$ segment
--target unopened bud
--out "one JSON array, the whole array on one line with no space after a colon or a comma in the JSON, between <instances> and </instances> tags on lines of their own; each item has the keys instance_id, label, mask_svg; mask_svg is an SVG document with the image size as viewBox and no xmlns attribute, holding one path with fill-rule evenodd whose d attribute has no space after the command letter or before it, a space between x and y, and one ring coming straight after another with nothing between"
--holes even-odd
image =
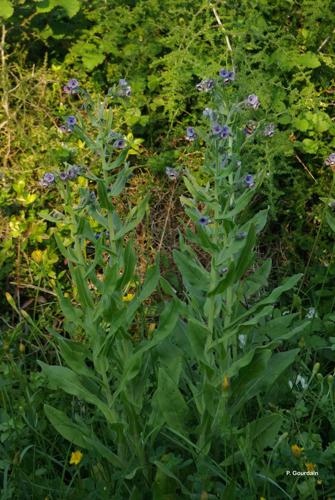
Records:
<instances>
[{"instance_id":1,"label":"unopened bud","mask_svg":"<svg viewBox=\"0 0 335 500\"><path fill-rule=\"evenodd\" d=\"M319 372L320 368L320 363L318 362L314 364L312 372L312 375L316 375Z\"/></svg>"}]
</instances>

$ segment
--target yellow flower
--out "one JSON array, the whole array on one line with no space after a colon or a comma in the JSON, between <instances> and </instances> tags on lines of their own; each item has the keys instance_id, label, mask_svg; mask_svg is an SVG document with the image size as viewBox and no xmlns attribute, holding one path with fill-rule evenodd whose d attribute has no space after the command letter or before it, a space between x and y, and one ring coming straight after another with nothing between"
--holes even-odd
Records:
<instances>
[{"instance_id":1,"label":"yellow flower","mask_svg":"<svg viewBox=\"0 0 335 500\"><path fill-rule=\"evenodd\" d=\"M226 391L229 389L230 385L230 379L225 375L223 380L222 387L223 390Z\"/></svg>"},{"instance_id":2,"label":"yellow flower","mask_svg":"<svg viewBox=\"0 0 335 500\"><path fill-rule=\"evenodd\" d=\"M73 452L72 453L70 458L70 462L71 466L73 464L78 465L81 461L83 457L83 453L81 451L77 450Z\"/></svg>"},{"instance_id":3,"label":"yellow flower","mask_svg":"<svg viewBox=\"0 0 335 500\"><path fill-rule=\"evenodd\" d=\"M31 258L38 264L42 262L43 258L43 252L40 250L34 250L31 255Z\"/></svg>"},{"instance_id":4,"label":"yellow flower","mask_svg":"<svg viewBox=\"0 0 335 500\"><path fill-rule=\"evenodd\" d=\"M124 295L122 299L124 302L128 302L132 300L133 300L134 296L135 295L131 293L127 293L129 294Z\"/></svg>"},{"instance_id":5,"label":"yellow flower","mask_svg":"<svg viewBox=\"0 0 335 500\"><path fill-rule=\"evenodd\" d=\"M311 463L305 463L306 468L308 472L314 472L315 470L315 464Z\"/></svg>"},{"instance_id":6,"label":"yellow flower","mask_svg":"<svg viewBox=\"0 0 335 500\"><path fill-rule=\"evenodd\" d=\"M300 457L304 449L296 444L292 444L294 445L291 445L291 450L292 454L296 457Z\"/></svg>"},{"instance_id":7,"label":"yellow flower","mask_svg":"<svg viewBox=\"0 0 335 500\"><path fill-rule=\"evenodd\" d=\"M261 496L259 500L266 500L266 498L262 496Z\"/></svg>"},{"instance_id":8,"label":"yellow flower","mask_svg":"<svg viewBox=\"0 0 335 500\"><path fill-rule=\"evenodd\" d=\"M26 349L25 344L22 342L20 342L19 345L19 352L22 354L24 354Z\"/></svg>"}]
</instances>

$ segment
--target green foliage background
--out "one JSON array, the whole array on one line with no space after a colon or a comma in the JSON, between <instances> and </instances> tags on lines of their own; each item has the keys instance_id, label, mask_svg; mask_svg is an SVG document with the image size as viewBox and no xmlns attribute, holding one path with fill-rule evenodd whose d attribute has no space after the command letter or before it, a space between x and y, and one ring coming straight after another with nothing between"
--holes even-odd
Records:
<instances>
[{"instance_id":1,"label":"green foliage background","mask_svg":"<svg viewBox=\"0 0 335 500\"><path fill-rule=\"evenodd\" d=\"M48 211L59 208L57 199L39 186L43 174L69 162L86 162L87 152L80 142L62 136L57 130L72 105L62 92L62 86L73 76L94 95L103 93L120 78L127 78L132 87L132 96L116 119L119 129L143 140L141 154L132 156L131 163L147 179L140 189L167 189L163 174L166 166L189 167L202 183L199 171L203 158L184 145L185 128L199 122L208 96L197 93L195 86L200 80L216 75L221 67L235 68L241 89L258 95L267 120L277 123L277 132L269 146L255 140L253 150L246 159L252 171L267 173L262 194L257 199L258 208L270 206L269 223L258 248L260 257L272 256L274 262L273 285L278 284L283 276L298 272L304 273L300 294L293 298L293 308L302 318L309 306L316 306L323 319L316 319L308 335L302 338L301 366L307 370L315 360L315 351L323 355L333 332L333 281L335 274L333 258L333 234L324 220L328 203L334 199L333 173L323 160L335 150L334 97L334 32L335 4L330 0L215 1L189 0L0 0L2 28L1 51L1 108L0 112L2 165L0 175L0 271L1 289L11 292L19 307L30 312L34 322L28 329L23 312L13 313L2 292L0 299L3 319L0 325L2 357L1 371L13 416L1 412L0 429L6 448L1 470L5 479L8 463L16 460L25 466L15 472L18 490L7 490L8 498L25 488L37 470L42 484L59 487L51 472L55 466L60 475L64 474L59 457L53 462L49 455L44 466L40 457L32 464L24 462L25 446L30 446L32 433L38 436L39 449L46 449L48 439L52 439L51 450L67 449L58 436L44 437L48 424L41 416L46 393L34 360L42 355L47 360L54 355L49 335L44 333L50 317L59 314L53 293L57 282L67 287L67 277L63 261L54 243L55 226L40 217ZM309 396L289 395L280 411L285 421L290 419L286 409L295 404L290 429L296 429L299 422L302 426L318 406L320 424L326 426L328 408L322 391L315 384ZM324 453L318 444L317 458L326 465L335 458L333 442ZM324 374L329 370L333 359L328 350L324 356ZM26 359L18 349L22 340L30 352ZM292 461L288 447L281 450L283 457ZM305 499L312 493L306 487L299 492ZM43 253L42 261L36 260L36 249ZM226 34L232 46L232 53L227 49ZM322 436L314 435L315 442L320 443ZM177 466L171 457L170 470ZM222 24L218 24L214 9ZM69 236L65 227L62 234Z\"/></svg>"}]
</instances>

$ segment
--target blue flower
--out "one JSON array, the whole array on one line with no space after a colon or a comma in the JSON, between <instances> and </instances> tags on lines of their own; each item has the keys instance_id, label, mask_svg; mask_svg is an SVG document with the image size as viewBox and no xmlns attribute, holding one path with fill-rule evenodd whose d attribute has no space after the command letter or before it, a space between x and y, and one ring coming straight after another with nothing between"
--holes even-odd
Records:
<instances>
[{"instance_id":1,"label":"blue flower","mask_svg":"<svg viewBox=\"0 0 335 500\"><path fill-rule=\"evenodd\" d=\"M235 238L238 240L241 240L246 238L247 234L246 232L242 231L238 233L237 233Z\"/></svg>"},{"instance_id":2,"label":"blue flower","mask_svg":"<svg viewBox=\"0 0 335 500\"><path fill-rule=\"evenodd\" d=\"M228 126L226 125L225 124L222 128L221 133L220 131L220 136L221 138L225 138L229 136L230 134L230 130Z\"/></svg>"},{"instance_id":3,"label":"blue flower","mask_svg":"<svg viewBox=\"0 0 335 500\"><path fill-rule=\"evenodd\" d=\"M227 84L235 80L235 72L227 70L228 69L222 68L219 73L219 74L223 79L225 84Z\"/></svg>"},{"instance_id":4,"label":"blue flower","mask_svg":"<svg viewBox=\"0 0 335 500\"><path fill-rule=\"evenodd\" d=\"M71 115L71 116L68 117L67 122L66 122L69 127L71 128L75 126L77 122L77 121L76 117Z\"/></svg>"},{"instance_id":5,"label":"blue flower","mask_svg":"<svg viewBox=\"0 0 335 500\"><path fill-rule=\"evenodd\" d=\"M45 173L41 181L40 182L41 186L46 187L54 183L55 179L55 177L53 173Z\"/></svg>"},{"instance_id":6,"label":"blue flower","mask_svg":"<svg viewBox=\"0 0 335 500\"><path fill-rule=\"evenodd\" d=\"M206 226L209 222L209 218L206 216L201 216L198 221L201 226Z\"/></svg>"},{"instance_id":7,"label":"blue flower","mask_svg":"<svg viewBox=\"0 0 335 500\"><path fill-rule=\"evenodd\" d=\"M68 173L66 172L61 172L59 175L60 180L61 180L65 182L67 179L68 181L69 176L68 178Z\"/></svg>"},{"instance_id":8,"label":"blue flower","mask_svg":"<svg viewBox=\"0 0 335 500\"><path fill-rule=\"evenodd\" d=\"M201 92L208 92L214 88L214 80L210 79L206 80L203 80L199 83L196 85L196 89Z\"/></svg>"},{"instance_id":9,"label":"blue flower","mask_svg":"<svg viewBox=\"0 0 335 500\"><path fill-rule=\"evenodd\" d=\"M250 188L254 186L254 179L253 175L249 174L247 174L244 179L246 185Z\"/></svg>"},{"instance_id":10,"label":"blue flower","mask_svg":"<svg viewBox=\"0 0 335 500\"><path fill-rule=\"evenodd\" d=\"M168 176L170 180L176 180L178 178L179 172L176 170L170 167L166 167L165 172L167 176Z\"/></svg>"},{"instance_id":11,"label":"blue flower","mask_svg":"<svg viewBox=\"0 0 335 500\"><path fill-rule=\"evenodd\" d=\"M215 118L214 117L214 111L210 108L206 107L203 111L203 116L207 117L211 119Z\"/></svg>"},{"instance_id":12,"label":"blue flower","mask_svg":"<svg viewBox=\"0 0 335 500\"><path fill-rule=\"evenodd\" d=\"M117 149L124 149L126 146L126 141L123 139L118 139L113 143L113 147Z\"/></svg>"},{"instance_id":13,"label":"blue flower","mask_svg":"<svg viewBox=\"0 0 335 500\"><path fill-rule=\"evenodd\" d=\"M69 80L67 86L72 90L77 89L79 87L79 83L78 80L73 78Z\"/></svg>"},{"instance_id":14,"label":"blue flower","mask_svg":"<svg viewBox=\"0 0 335 500\"><path fill-rule=\"evenodd\" d=\"M69 128L65 125L62 125L58 127L58 129L61 133L65 133L69 132Z\"/></svg>"},{"instance_id":15,"label":"blue flower","mask_svg":"<svg viewBox=\"0 0 335 500\"><path fill-rule=\"evenodd\" d=\"M246 101L246 104L254 109L258 109L258 108L260 104L258 97L254 94L250 94L252 95L249 95Z\"/></svg>"},{"instance_id":16,"label":"blue flower","mask_svg":"<svg viewBox=\"0 0 335 500\"><path fill-rule=\"evenodd\" d=\"M67 174L69 180L75 180L80 174L80 167L76 165L73 165L68 169Z\"/></svg>"},{"instance_id":17,"label":"blue flower","mask_svg":"<svg viewBox=\"0 0 335 500\"><path fill-rule=\"evenodd\" d=\"M190 141L196 140L197 136L195 132L195 129L192 127L188 127L186 131L186 139Z\"/></svg>"},{"instance_id":18,"label":"blue flower","mask_svg":"<svg viewBox=\"0 0 335 500\"><path fill-rule=\"evenodd\" d=\"M212 131L214 135L220 135L222 131L223 127L217 123L215 123L212 127Z\"/></svg>"},{"instance_id":19,"label":"blue flower","mask_svg":"<svg viewBox=\"0 0 335 500\"><path fill-rule=\"evenodd\" d=\"M334 166L335 164L335 153L331 153L325 161L325 165L332 166Z\"/></svg>"},{"instance_id":20,"label":"blue flower","mask_svg":"<svg viewBox=\"0 0 335 500\"><path fill-rule=\"evenodd\" d=\"M274 135L275 131L275 125L272 123L271 123L267 125L264 130L263 135L267 137L272 137Z\"/></svg>"},{"instance_id":21,"label":"blue flower","mask_svg":"<svg viewBox=\"0 0 335 500\"><path fill-rule=\"evenodd\" d=\"M63 92L67 94L73 94L77 93L79 88L79 81L73 78L68 81L67 85L63 87Z\"/></svg>"},{"instance_id":22,"label":"blue flower","mask_svg":"<svg viewBox=\"0 0 335 500\"><path fill-rule=\"evenodd\" d=\"M119 82L119 88L118 95L122 97L129 97L131 94L131 88L126 79L120 79Z\"/></svg>"}]
</instances>

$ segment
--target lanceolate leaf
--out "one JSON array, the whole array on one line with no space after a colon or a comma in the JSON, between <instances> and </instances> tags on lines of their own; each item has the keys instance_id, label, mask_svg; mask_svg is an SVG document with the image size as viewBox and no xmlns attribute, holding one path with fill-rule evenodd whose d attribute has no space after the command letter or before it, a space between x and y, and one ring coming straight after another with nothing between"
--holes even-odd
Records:
<instances>
[{"instance_id":1,"label":"lanceolate leaf","mask_svg":"<svg viewBox=\"0 0 335 500\"><path fill-rule=\"evenodd\" d=\"M66 439L72 443L82 448L94 451L111 463L114 466L120 468L124 468L124 465L118 456L100 442L90 429L83 425L83 422L79 425L75 423L63 412L49 405L45 404L44 407L45 414L50 422L59 433Z\"/></svg>"}]
</instances>

